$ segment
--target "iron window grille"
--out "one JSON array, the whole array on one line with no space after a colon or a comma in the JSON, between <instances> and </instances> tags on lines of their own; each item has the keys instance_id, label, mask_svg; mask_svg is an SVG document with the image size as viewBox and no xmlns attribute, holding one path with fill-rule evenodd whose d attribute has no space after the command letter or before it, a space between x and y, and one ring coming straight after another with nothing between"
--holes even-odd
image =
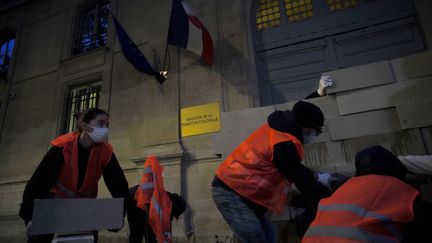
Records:
<instances>
[{"instance_id":1,"label":"iron window grille","mask_svg":"<svg viewBox=\"0 0 432 243\"><path fill-rule=\"evenodd\" d=\"M12 54L15 41L15 38L11 38L5 41L0 44L0 78L6 78L9 70L10 65L10 61L12 57Z\"/></svg>"},{"instance_id":2,"label":"iron window grille","mask_svg":"<svg viewBox=\"0 0 432 243\"><path fill-rule=\"evenodd\" d=\"M78 20L77 24L76 37L73 42L72 51L72 55L74 55L86 52L90 50L102 47L106 45L107 37L108 24L109 20L110 2L106 0L90 0L82 4L78 9Z\"/></svg>"},{"instance_id":3,"label":"iron window grille","mask_svg":"<svg viewBox=\"0 0 432 243\"><path fill-rule=\"evenodd\" d=\"M66 112L64 130L63 132L66 133L75 131L75 128L77 120L77 115L81 112L86 110L90 108L97 108L99 104L100 95L101 91L101 84L89 84L91 85L77 87L71 89L67 98L66 107Z\"/></svg>"}]
</instances>

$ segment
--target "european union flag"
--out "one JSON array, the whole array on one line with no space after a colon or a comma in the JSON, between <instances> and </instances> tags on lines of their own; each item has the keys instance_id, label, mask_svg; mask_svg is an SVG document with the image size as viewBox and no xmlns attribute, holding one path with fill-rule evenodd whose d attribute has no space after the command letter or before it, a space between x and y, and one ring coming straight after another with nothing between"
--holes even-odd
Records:
<instances>
[{"instance_id":1,"label":"european union flag","mask_svg":"<svg viewBox=\"0 0 432 243\"><path fill-rule=\"evenodd\" d=\"M161 73L156 72L136 45L130 38L113 14L112 15L117 32L118 38L125 58L134 66L137 71L145 73L152 76L155 76L159 83L163 83L166 79L165 77L160 74Z\"/></svg>"}]
</instances>

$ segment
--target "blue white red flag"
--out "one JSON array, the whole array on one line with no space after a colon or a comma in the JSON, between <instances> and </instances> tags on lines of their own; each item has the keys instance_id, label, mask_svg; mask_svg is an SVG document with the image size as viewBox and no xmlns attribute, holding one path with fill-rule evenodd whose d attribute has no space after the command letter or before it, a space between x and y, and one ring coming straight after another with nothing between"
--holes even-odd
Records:
<instances>
[{"instance_id":1,"label":"blue white red flag","mask_svg":"<svg viewBox=\"0 0 432 243\"><path fill-rule=\"evenodd\" d=\"M200 55L204 62L210 65L213 63L214 51L213 42L209 32L201 22L194 14L189 6L181 0L173 0L168 36L167 40L168 44L176 46L180 48L189 50Z\"/></svg>"}]
</instances>

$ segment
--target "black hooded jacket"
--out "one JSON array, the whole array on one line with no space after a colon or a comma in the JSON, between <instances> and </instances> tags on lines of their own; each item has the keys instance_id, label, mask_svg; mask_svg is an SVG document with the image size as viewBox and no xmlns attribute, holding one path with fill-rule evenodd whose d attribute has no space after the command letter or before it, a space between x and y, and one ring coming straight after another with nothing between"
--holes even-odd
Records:
<instances>
[{"instance_id":1,"label":"black hooded jacket","mask_svg":"<svg viewBox=\"0 0 432 243\"><path fill-rule=\"evenodd\" d=\"M355 158L356 176L368 175L372 174L390 176L403 180L407 172L406 168L398 158L392 153L381 146L376 145L367 148L357 153ZM432 204L425 201L419 195L413 203L414 219L410 222L409 222L404 233L404 237L403 242L432 242L432 238L430 234L430 220L432 217Z\"/></svg>"},{"instance_id":2,"label":"black hooded jacket","mask_svg":"<svg viewBox=\"0 0 432 243\"><path fill-rule=\"evenodd\" d=\"M324 186L315 179L315 176L313 171L301 163L301 159L298 154L296 147L292 142L283 142L275 145L274 146L273 162L279 171L279 172L283 174L287 180L295 184L302 194L317 204L320 199L327 197L331 195L331 191ZM278 131L291 134L303 142L303 137L301 128L298 126L294 116L290 111L275 111L268 116L267 120L270 127Z\"/></svg>"}]
</instances>

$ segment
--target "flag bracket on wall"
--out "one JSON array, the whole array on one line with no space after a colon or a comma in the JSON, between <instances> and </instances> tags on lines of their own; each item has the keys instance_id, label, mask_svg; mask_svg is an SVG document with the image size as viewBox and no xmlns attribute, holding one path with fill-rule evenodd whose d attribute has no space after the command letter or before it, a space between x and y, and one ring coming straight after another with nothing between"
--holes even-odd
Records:
<instances>
[{"instance_id":1,"label":"flag bracket on wall","mask_svg":"<svg viewBox=\"0 0 432 243\"><path fill-rule=\"evenodd\" d=\"M124 57L134 66L137 71L142 72L155 77L161 85L166 79L167 75L166 77L165 71L156 71L149 63L144 55L139 49L136 45L131 39L127 33L112 13L111 13L117 32L118 37Z\"/></svg>"}]
</instances>

